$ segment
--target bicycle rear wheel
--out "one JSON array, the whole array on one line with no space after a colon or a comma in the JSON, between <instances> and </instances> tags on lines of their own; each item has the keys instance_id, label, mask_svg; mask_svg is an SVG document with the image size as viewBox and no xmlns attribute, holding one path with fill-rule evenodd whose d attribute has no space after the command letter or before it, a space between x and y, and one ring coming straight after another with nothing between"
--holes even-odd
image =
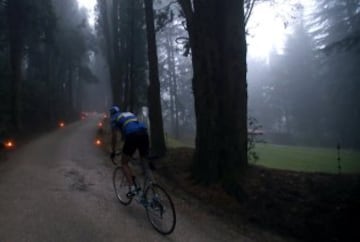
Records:
<instances>
[{"instance_id":1,"label":"bicycle rear wheel","mask_svg":"<svg viewBox=\"0 0 360 242\"><path fill-rule=\"evenodd\" d=\"M128 205L131 203L132 199L132 197L128 198L127 194L130 190L130 186L122 169L122 167L116 167L113 173L113 183L114 189L116 196L120 202L120 203L124 205Z\"/></svg>"},{"instance_id":2,"label":"bicycle rear wheel","mask_svg":"<svg viewBox=\"0 0 360 242\"><path fill-rule=\"evenodd\" d=\"M158 232L162 234L167 235L173 232L175 228L176 222L176 215L174 206L170 196L168 194L162 187L157 184L151 184L146 190L144 195L147 202L146 210L148 219L152 225Z\"/></svg>"}]
</instances>

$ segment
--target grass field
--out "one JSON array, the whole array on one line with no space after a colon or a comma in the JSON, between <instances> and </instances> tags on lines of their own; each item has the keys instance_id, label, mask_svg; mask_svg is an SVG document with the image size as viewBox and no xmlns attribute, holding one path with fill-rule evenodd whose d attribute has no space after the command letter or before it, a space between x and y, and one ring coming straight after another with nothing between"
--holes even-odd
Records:
<instances>
[{"instance_id":1,"label":"grass field","mask_svg":"<svg viewBox=\"0 0 360 242\"><path fill-rule=\"evenodd\" d=\"M194 145L186 142L181 141L168 137L166 139L166 145L171 148L178 148L183 147L194 148Z\"/></svg>"},{"instance_id":2,"label":"grass field","mask_svg":"<svg viewBox=\"0 0 360 242\"><path fill-rule=\"evenodd\" d=\"M299 171L314 172L338 173L338 155L336 149L322 148L300 147L280 145L264 144L258 144L256 149L260 157L256 164L274 168ZM345 150L340 150L341 167L341 171L345 173L360 173L360 152Z\"/></svg>"},{"instance_id":3,"label":"grass field","mask_svg":"<svg viewBox=\"0 0 360 242\"><path fill-rule=\"evenodd\" d=\"M256 150L260 158L256 163L258 165L279 169L299 171L312 172L338 173L338 155L336 149L322 148L301 147L269 144L257 144ZM341 150L340 154L341 162L341 172L346 173L360 173L360 152L347 150ZM182 142L169 138L167 141L167 145L174 148L183 147L192 147L192 145L182 143Z\"/></svg>"}]
</instances>

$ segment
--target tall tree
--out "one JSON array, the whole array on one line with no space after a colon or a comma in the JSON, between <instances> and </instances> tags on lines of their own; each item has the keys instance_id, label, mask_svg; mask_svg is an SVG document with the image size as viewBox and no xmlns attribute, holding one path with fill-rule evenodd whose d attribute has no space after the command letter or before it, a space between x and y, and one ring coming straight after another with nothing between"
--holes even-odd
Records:
<instances>
[{"instance_id":1,"label":"tall tree","mask_svg":"<svg viewBox=\"0 0 360 242\"><path fill-rule=\"evenodd\" d=\"M171 135L177 138L192 141L195 136L195 120L193 96L191 83L192 77L191 59L187 57L183 56L183 50L177 40L181 39L183 40L182 36L187 36L187 34L178 18L175 18L172 24L169 24L162 28L157 33L157 41L159 57L159 69L162 98L162 105L165 130Z\"/></svg>"},{"instance_id":2,"label":"tall tree","mask_svg":"<svg viewBox=\"0 0 360 242\"><path fill-rule=\"evenodd\" d=\"M323 117L322 119L323 108L321 88L322 82L318 80L318 75L316 71L319 67L315 55L313 48L313 42L306 29L301 15L297 23L294 27L294 33L288 37L285 43L284 53L280 54L272 53L269 59L269 69L266 80L264 84L267 97L267 102L262 104L269 110L267 112L263 110L260 114L260 121L264 120L264 115L277 116L271 125L266 125L270 140L276 142L304 145L320 145ZM271 133L278 133L271 137Z\"/></svg>"},{"instance_id":3,"label":"tall tree","mask_svg":"<svg viewBox=\"0 0 360 242\"><path fill-rule=\"evenodd\" d=\"M195 177L204 182L210 183L221 180L226 183L234 182L239 172L247 167L247 98L246 75L246 49L245 28L244 1L234 0L221 1L211 0L178 0L185 17L189 36L194 74L193 81L193 88L195 99L196 129L196 147L193 173Z\"/></svg>"},{"instance_id":4,"label":"tall tree","mask_svg":"<svg viewBox=\"0 0 360 242\"><path fill-rule=\"evenodd\" d=\"M125 110L136 112L140 107L146 103L146 91L142 91L146 88L146 80L145 76L146 68L146 54L145 19L145 15L143 7L143 0L109 0L103 1L97 0L98 17L97 26L99 39L102 39L102 52L105 53L110 71L113 98L114 102L118 104Z\"/></svg>"},{"instance_id":5,"label":"tall tree","mask_svg":"<svg viewBox=\"0 0 360 242\"><path fill-rule=\"evenodd\" d=\"M166 38L167 56L168 54L167 60L167 64L169 69L170 79L169 77L170 87L170 101L171 117L171 121L172 131L177 139L178 137L179 139L179 115L178 108L179 104L178 103L177 86L178 79L177 81L176 65L174 51L174 47L171 30L170 28L166 33Z\"/></svg>"},{"instance_id":6,"label":"tall tree","mask_svg":"<svg viewBox=\"0 0 360 242\"><path fill-rule=\"evenodd\" d=\"M21 119L20 115L21 109L21 82L23 77L22 72L22 63L24 51L24 47L25 42L24 38L25 28L25 18L20 18L17 16L26 16L26 10L23 1L19 0L13 0L8 2L8 13L9 35L10 53L10 57L12 81L12 120L15 130L21 129Z\"/></svg>"},{"instance_id":7,"label":"tall tree","mask_svg":"<svg viewBox=\"0 0 360 242\"><path fill-rule=\"evenodd\" d=\"M107 59L108 65L110 70L110 74L112 89L113 102L121 105L123 103L122 90L121 73L122 69L120 64L120 43L119 39L120 23L120 18L119 14L120 2L119 0L107 0L105 1L97 0L98 18L97 25L98 29L98 33L102 32L103 38L103 46L105 55Z\"/></svg>"},{"instance_id":8,"label":"tall tree","mask_svg":"<svg viewBox=\"0 0 360 242\"><path fill-rule=\"evenodd\" d=\"M163 128L162 112L161 105L160 90L160 86L158 70L158 60L156 44L156 36L154 24L153 1L151 0L145 0L145 12L147 36L148 50L149 74L149 81L150 81L148 93L149 115L150 120L151 140L151 147L153 152L159 155L163 155L166 151L165 140Z\"/></svg>"},{"instance_id":9,"label":"tall tree","mask_svg":"<svg viewBox=\"0 0 360 242\"><path fill-rule=\"evenodd\" d=\"M39 0L35 1L23 0L1 0L0 7L1 29L6 31L0 31L0 64L1 72L0 77L2 81L1 89L1 108L5 118L1 120L0 129L13 130L18 131L34 132L45 129L54 124L55 119L59 118L66 119L72 119L77 118L75 107L74 98L78 93L74 85L80 81L80 72L89 72L87 65L89 58L88 54L91 38L91 31L87 23L86 11L79 9L76 1L70 0L57 1L59 0Z\"/></svg>"},{"instance_id":10,"label":"tall tree","mask_svg":"<svg viewBox=\"0 0 360 242\"><path fill-rule=\"evenodd\" d=\"M326 100L327 103L325 123L324 124L328 129L327 135L333 145L339 142L344 146L351 148L360 148L360 130L358 124L360 121L360 110L358 105L355 105L358 101L359 82L357 77L360 75L360 71L357 64L360 60L360 16L359 12L360 6L360 2L355 0L333 0L329 1L321 0L317 0L315 4L317 8L310 21L312 29L311 34L316 42L317 56L320 60L322 65L320 76L321 80L325 80L324 91L327 95Z\"/></svg>"},{"instance_id":11,"label":"tall tree","mask_svg":"<svg viewBox=\"0 0 360 242\"><path fill-rule=\"evenodd\" d=\"M52 29L54 26L55 21L51 2L43 0L37 1L35 2L23 0L14 0L10 1L2 1L2 6L5 6L7 14L7 25L8 35L9 55L11 70L12 92L11 90L12 108L12 122L14 130L19 131L22 127L22 113L24 108L22 104L23 98L23 94L22 90L25 70L24 60L25 54L29 53L30 46L37 46L46 41L50 41Z\"/></svg>"}]
</instances>

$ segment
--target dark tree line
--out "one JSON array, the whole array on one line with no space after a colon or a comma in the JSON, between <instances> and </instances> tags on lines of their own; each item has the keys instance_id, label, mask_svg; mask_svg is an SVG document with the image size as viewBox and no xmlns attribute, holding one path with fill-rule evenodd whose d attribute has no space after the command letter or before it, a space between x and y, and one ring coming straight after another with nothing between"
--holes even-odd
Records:
<instances>
[{"instance_id":1,"label":"dark tree line","mask_svg":"<svg viewBox=\"0 0 360 242\"><path fill-rule=\"evenodd\" d=\"M221 3L217 1L197 1L179 0L176 4L169 1L162 1L159 5L164 5L170 20L162 22L172 23L175 18L173 11L175 7L187 32L186 51L191 56L193 73L192 84L192 89L194 96L194 109L196 116L196 147L193 174L199 180L206 182L227 181L234 181L239 171L247 166L247 104L246 81L246 54L245 25L246 17L243 9L251 10L253 5L248 1L244 8L244 1L227 1ZM137 1L114 0L112 1L98 1L99 19L98 23L101 28L111 71L114 101L124 105L123 98L129 95L125 88L127 80L122 63L128 68L132 49L129 45L124 44L124 40L133 34L128 28L134 20L141 25L141 19L145 17L146 26L149 88L148 99L151 132L153 149L160 153L164 152L163 130L160 97L160 90L158 72L158 52L155 40L155 30L160 30L161 26L154 27L154 17L157 23L161 22L163 16L152 16L154 9L153 2L146 0L138 4L144 8L145 15L139 15L135 18L127 14L119 14L123 11L128 10L127 6ZM167 69L168 82L170 101L170 118L176 134L179 125L180 105L177 95L178 91L177 70L174 51L175 45L176 33L172 34L168 28L168 35L164 37L167 60L166 67L161 69ZM132 107L125 105L127 110L136 111ZM130 85L135 85L130 73ZM135 91L135 96L141 96L140 91ZM139 71L134 69L129 72Z\"/></svg>"},{"instance_id":2,"label":"dark tree line","mask_svg":"<svg viewBox=\"0 0 360 242\"><path fill-rule=\"evenodd\" d=\"M170 118L175 135L179 135L181 127L191 126L188 118L193 110L195 114L196 149L194 159L193 174L198 180L208 183L220 181L230 182L235 180L239 172L247 166L247 109L245 24L254 5L252 1L245 1L230 0L225 2L197 0L164 1L169 19L164 21L162 25L170 24L162 41L156 40L158 27L162 17L154 9L154 3L150 0L114 0L98 1L97 8L98 18L97 22L98 38L94 38L87 20L86 10L78 8L76 0L57 1L1 0L0 5L1 30L0 37L0 52L2 96L3 102L0 107L5 110L1 126L5 131L9 128L20 131L38 123L38 127L50 126L59 119L72 120L82 108L82 97L85 84L99 81L89 67L100 51L104 53L109 69L114 101L122 106L123 110L137 111L143 105L149 106L150 127L152 148L155 152L163 154L166 149L164 140L163 121L161 102L164 97L161 93L158 62L158 43L163 41L166 52L166 67L168 79ZM190 57L189 61L182 63L177 59L176 49L179 48L178 34L175 21L180 21L183 28L181 35L186 31L186 35L182 42L185 54ZM194 108L189 108L180 101L188 98L193 93ZM95 47L97 43L101 43L99 50ZM171 10L176 9L177 17Z\"/></svg>"},{"instance_id":3,"label":"dark tree line","mask_svg":"<svg viewBox=\"0 0 360 242\"><path fill-rule=\"evenodd\" d=\"M58 119L69 120L75 118L81 109L81 97L80 93L84 82L93 82L97 80L88 67L89 53L91 49L93 36L87 22L86 12L78 8L76 1L69 0L63 1L51 1L41 0L37 1L21 0L1 0L0 7L1 30L0 35L0 67L1 93L0 91L2 117L0 125L1 130L8 133L32 131L46 127L53 127Z\"/></svg>"},{"instance_id":4,"label":"dark tree line","mask_svg":"<svg viewBox=\"0 0 360 242\"><path fill-rule=\"evenodd\" d=\"M114 102L117 103L126 110L137 111L139 108L147 103L146 86L146 76L147 64L146 45L145 18L142 0L136 0L132 1L124 0L98 1L97 6L97 32L102 50L106 57L109 65L111 82Z\"/></svg>"},{"instance_id":5,"label":"dark tree line","mask_svg":"<svg viewBox=\"0 0 360 242\"><path fill-rule=\"evenodd\" d=\"M140 107L144 105L149 106L149 115L151 123L150 127L151 133L151 144L153 152L160 155L164 154L166 150L164 136L162 121L160 97L160 89L158 77L157 56L155 37L154 18L152 10L152 2L121 0L114 0L110 1L98 1L98 33L103 36L103 47L109 64L114 103L119 104L123 110L131 111L137 113ZM146 72L149 71L149 88L146 87Z\"/></svg>"}]
</instances>

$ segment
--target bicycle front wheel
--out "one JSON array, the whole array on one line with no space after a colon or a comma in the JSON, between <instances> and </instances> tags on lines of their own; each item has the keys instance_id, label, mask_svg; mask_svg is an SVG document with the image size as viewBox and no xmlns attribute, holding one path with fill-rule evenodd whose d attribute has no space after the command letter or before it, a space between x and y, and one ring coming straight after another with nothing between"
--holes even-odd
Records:
<instances>
[{"instance_id":1,"label":"bicycle front wheel","mask_svg":"<svg viewBox=\"0 0 360 242\"><path fill-rule=\"evenodd\" d=\"M146 190L144 195L146 200L146 208L147 216L149 220L152 225L158 232L162 234L167 235L173 232L175 228L176 222L176 215L174 206L170 196L168 194L162 187L157 184L151 184Z\"/></svg>"},{"instance_id":2,"label":"bicycle front wheel","mask_svg":"<svg viewBox=\"0 0 360 242\"><path fill-rule=\"evenodd\" d=\"M130 190L130 185L126 178L126 177L123 171L122 167L116 167L113 173L113 185L116 196L120 203L124 205L129 205L131 202L132 201L132 197L129 198L127 195Z\"/></svg>"}]
</instances>

